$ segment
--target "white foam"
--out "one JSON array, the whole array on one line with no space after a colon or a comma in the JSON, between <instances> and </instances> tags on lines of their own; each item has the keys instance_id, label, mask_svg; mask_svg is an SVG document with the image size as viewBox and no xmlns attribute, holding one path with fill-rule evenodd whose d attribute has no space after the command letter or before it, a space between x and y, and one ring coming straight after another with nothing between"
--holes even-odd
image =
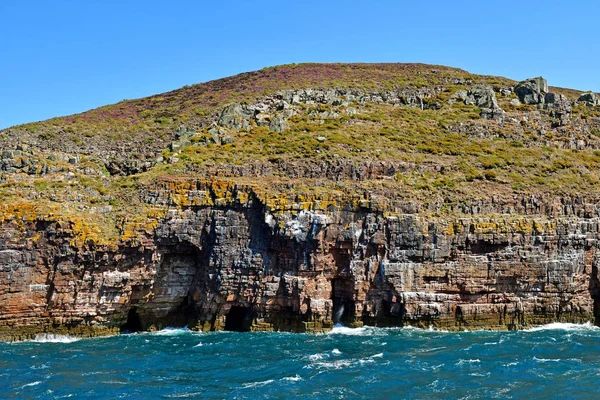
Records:
<instances>
[{"instance_id":1,"label":"white foam","mask_svg":"<svg viewBox=\"0 0 600 400\"><path fill-rule=\"evenodd\" d=\"M490 376L490 372L482 373L481 373L474 372L469 374L470 376L479 377L485 377Z\"/></svg>"},{"instance_id":2,"label":"white foam","mask_svg":"<svg viewBox=\"0 0 600 400\"><path fill-rule=\"evenodd\" d=\"M334 355L341 355L342 353L339 349L335 348L334 348L331 353Z\"/></svg>"},{"instance_id":3,"label":"white foam","mask_svg":"<svg viewBox=\"0 0 600 400\"><path fill-rule=\"evenodd\" d=\"M431 325L426 329L421 328L408 325L401 328L403 331L412 332L426 332L445 333L449 333L449 331L436 328ZM393 329L395 328L391 328L389 329Z\"/></svg>"},{"instance_id":4,"label":"white foam","mask_svg":"<svg viewBox=\"0 0 600 400\"><path fill-rule=\"evenodd\" d=\"M560 359L552 359L538 358L534 356L533 359L534 360L540 363L555 362L559 362L562 360Z\"/></svg>"},{"instance_id":5,"label":"white foam","mask_svg":"<svg viewBox=\"0 0 600 400\"><path fill-rule=\"evenodd\" d=\"M366 364L373 363L376 361L372 358L369 357L365 358L358 360L358 363L362 365L362 364Z\"/></svg>"},{"instance_id":6,"label":"white foam","mask_svg":"<svg viewBox=\"0 0 600 400\"><path fill-rule=\"evenodd\" d=\"M596 330L600 329L599 327L595 326L589 321L584 324L564 323L553 323L536 327L525 329L524 332L532 332L548 330L578 331Z\"/></svg>"},{"instance_id":7,"label":"white foam","mask_svg":"<svg viewBox=\"0 0 600 400\"><path fill-rule=\"evenodd\" d=\"M475 363L479 363L482 362L478 359L470 359L464 360L466 359L460 359L456 365L471 364Z\"/></svg>"},{"instance_id":8,"label":"white foam","mask_svg":"<svg viewBox=\"0 0 600 400\"><path fill-rule=\"evenodd\" d=\"M168 395L165 397L172 398L180 398L197 397L203 394L203 392L188 392L184 393L180 393L169 395Z\"/></svg>"},{"instance_id":9,"label":"white foam","mask_svg":"<svg viewBox=\"0 0 600 400\"><path fill-rule=\"evenodd\" d=\"M341 369L352 366L355 363L351 361L347 360L337 360L339 361L330 362L326 362L316 363L315 366L317 367L321 367L327 369L334 369L336 370Z\"/></svg>"},{"instance_id":10,"label":"white foam","mask_svg":"<svg viewBox=\"0 0 600 400\"><path fill-rule=\"evenodd\" d=\"M388 331L403 329L398 327L386 328L375 327L369 326L365 326L356 328L352 328L337 324L331 331L327 332L328 335L337 335L360 336L384 336L389 334Z\"/></svg>"},{"instance_id":11,"label":"white foam","mask_svg":"<svg viewBox=\"0 0 600 400\"><path fill-rule=\"evenodd\" d=\"M328 334L333 335L337 334L341 335L360 336L366 336L367 328L368 327L352 328L340 325L336 325Z\"/></svg>"},{"instance_id":12,"label":"white foam","mask_svg":"<svg viewBox=\"0 0 600 400\"><path fill-rule=\"evenodd\" d=\"M175 336L185 334L190 332L188 328L169 328L169 327L156 332L151 333L154 335L163 336Z\"/></svg>"},{"instance_id":13,"label":"white foam","mask_svg":"<svg viewBox=\"0 0 600 400\"><path fill-rule=\"evenodd\" d=\"M63 335L43 333L44 334L38 334L31 342L44 343L72 343L81 339L67 335Z\"/></svg>"},{"instance_id":14,"label":"white foam","mask_svg":"<svg viewBox=\"0 0 600 400\"><path fill-rule=\"evenodd\" d=\"M41 381L34 381L36 382L32 382L24 385L19 388L22 389L28 387L36 386L42 383Z\"/></svg>"},{"instance_id":15,"label":"white foam","mask_svg":"<svg viewBox=\"0 0 600 400\"><path fill-rule=\"evenodd\" d=\"M310 361L319 361L323 359L325 357L321 354L318 353L314 354L313 354L308 357Z\"/></svg>"},{"instance_id":16,"label":"white foam","mask_svg":"<svg viewBox=\"0 0 600 400\"><path fill-rule=\"evenodd\" d=\"M295 382L303 379L298 375L296 375L292 377L285 377L280 380L289 381Z\"/></svg>"},{"instance_id":17,"label":"white foam","mask_svg":"<svg viewBox=\"0 0 600 400\"><path fill-rule=\"evenodd\" d=\"M242 386L242 390L243 389L266 386L267 385L274 382L275 381L271 379L269 380L249 383Z\"/></svg>"},{"instance_id":18,"label":"white foam","mask_svg":"<svg viewBox=\"0 0 600 400\"><path fill-rule=\"evenodd\" d=\"M434 351L446 349L446 347L444 346L440 347L428 348L422 349L418 349L414 351L417 353L423 353L432 352Z\"/></svg>"}]
</instances>

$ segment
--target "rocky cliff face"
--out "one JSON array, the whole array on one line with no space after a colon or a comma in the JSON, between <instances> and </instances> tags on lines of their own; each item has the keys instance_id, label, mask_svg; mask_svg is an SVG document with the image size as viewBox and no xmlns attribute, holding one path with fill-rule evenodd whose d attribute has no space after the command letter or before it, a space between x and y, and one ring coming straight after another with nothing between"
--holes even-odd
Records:
<instances>
[{"instance_id":1,"label":"rocky cliff face","mask_svg":"<svg viewBox=\"0 0 600 400\"><path fill-rule=\"evenodd\" d=\"M340 203L321 207L316 200L269 208L250 191L231 188L217 206L179 206L168 199L168 190L149 191L147 199L164 204L166 212L146 235L110 246L74 241L75 229L70 223L10 220L2 223L0 259L0 335L5 339L22 339L46 331L93 335L184 325L199 330L281 330L297 332L323 332L340 322L354 327L364 324L382 326L406 324L452 330L473 329L516 329L555 321L584 322L595 319L595 299L600 298L598 275L598 244L600 217L593 205L571 198L548 204L546 199L517 199L473 208L491 207L500 212L510 208L520 212L515 216L483 217L476 212L462 219L428 217L418 212L411 214L387 214L370 209L366 198L362 208ZM189 198L211 195L199 186L187 191Z\"/></svg>"},{"instance_id":2,"label":"rocky cliff face","mask_svg":"<svg viewBox=\"0 0 600 400\"><path fill-rule=\"evenodd\" d=\"M64 144L52 141L51 135L69 132L64 126L50 133L43 127L12 128L0 136L5 146L0 163L0 340L28 339L44 331L89 336L181 326L202 330L325 332L336 324L390 326L411 325L451 330L476 329L517 329L556 321L583 322L599 320L600 306L599 254L600 224L598 180L593 171L600 166L598 101L595 93L552 92L541 77L513 85L507 79L493 85L474 76L419 66L412 82L392 88L291 88L214 108L211 112L195 111L201 118L178 127L170 138L157 130L165 117L135 137L131 160L116 143L96 151L100 139ZM158 140L149 142L143 157L136 155L156 130ZM127 118L137 114L125 106Z\"/></svg>"}]
</instances>

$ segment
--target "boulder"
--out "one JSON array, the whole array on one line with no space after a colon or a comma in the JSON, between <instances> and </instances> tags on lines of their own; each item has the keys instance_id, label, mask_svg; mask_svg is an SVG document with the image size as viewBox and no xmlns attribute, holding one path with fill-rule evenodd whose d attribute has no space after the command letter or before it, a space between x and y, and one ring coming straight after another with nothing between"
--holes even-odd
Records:
<instances>
[{"instance_id":1,"label":"boulder","mask_svg":"<svg viewBox=\"0 0 600 400\"><path fill-rule=\"evenodd\" d=\"M521 82L514 87L514 92L518 97L522 104L543 104L545 99L545 94L548 93L548 85L546 80L542 77L537 77L535 78L531 78Z\"/></svg>"},{"instance_id":2,"label":"boulder","mask_svg":"<svg viewBox=\"0 0 600 400\"><path fill-rule=\"evenodd\" d=\"M502 109L498 107L499 108L483 108L481 111L480 116L485 119L491 119L499 121L503 121L505 113Z\"/></svg>"},{"instance_id":3,"label":"boulder","mask_svg":"<svg viewBox=\"0 0 600 400\"><path fill-rule=\"evenodd\" d=\"M231 143L235 140L234 139L226 129L214 126L208 130L208 132L211 136L212 140L217 144L224 144Z\"/></svg>"},{"instance_id":4,"label":"boulder","mask_svg":"<svg viewBox=\"0 0 600 400\"><path fill-rule=\"evenodd\" d=\"M460 90L451 96L451 97L448 101L449 104L452 104L459 100L465 102L467 101L468 95L468 91L466 90Z\"/></svg>"},{"instance_id":5,"label":"boulder","mask_svg":"<svg viewBox=\"0 0 600 400\"><path fill-rule=\"evenodd\" d=\"M249 127L249 123L251 119L255 114L255 109L251 106L235 103L228 106L223 109L219 118L218 123L221 126L229 128L243 129L247 129Z\"/></svg>"},{"instance_id":6,"label":"boulder","mask_svg":"<svg viewBox=\"0 0 600 400\"><path fill-rule=\"evenodd\" d=\"M255 119L258 126L267 126L269 125L271 120L271 116L269 114L265 113L260 113L256 115Z\"/></svg>"},{"instance_id":7,"label":"boulder","mask_svg":"<svg viewBox=\"0 0 600 400\"><path fill-rule=\"evenodd\" d=\"M584 93L578 98L577 103L579 104L583 104L591 107L595 106L600 105L600 98L597 93L590 92L586 92L588 93Z\"/></svg>"},{"instance_id":8,"label":"boulder","mask_svg":"<svg viewBox=\"0 0 600 400\"><path fill-rule=\"evenodd\" d=\"M572 108L569 100L563 95L550 92L545 94L544 101L544 109L548 110L551 116L559 120L559 125L563 125L567 123L571 115Z\"/></svg>"},{"instance_id":9,"label":"boulder","mask_svg":"<svg viewBox=\"0 0 600 400\"><path fill-rule=\"evenodd\" d=\"M271 121L269 125L269 129L272 131L280 133L286 130L288 126L287 120L281 116L275 116Z\"/></svg>"},{"instance_id":10,"label":"boulder","mask_svg":"<svg viewBox=\"0 0 600 400\"><path fill-rule=\"evenodd\" d=\"M495 109L500 108L497 102L496 96L492 86L484 84L479 84L470 89L464 102L469 105L476 105L477 107Z\"/></svg>"}]
</instances>

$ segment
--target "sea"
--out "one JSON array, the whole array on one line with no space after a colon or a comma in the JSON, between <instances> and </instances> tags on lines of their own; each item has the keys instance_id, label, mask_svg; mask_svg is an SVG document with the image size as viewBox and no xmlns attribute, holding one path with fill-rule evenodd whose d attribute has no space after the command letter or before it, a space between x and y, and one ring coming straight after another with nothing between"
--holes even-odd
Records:
<instances>
[{"instance_id":1,"label":"sea","mask_svg":"<svg viewBox=\"0 0 600 400\"><path fill-rule=\"evenodd\" d=\"M327 334L255 333L220 332L200 333L184 329L167 329L152 333L129 334L103 338L81 339L65 336L41 335L31 342L0 343L0 398L37 399L177 399L181 398L220 399L443 399L533 398L588 399L600 398L600 329L590 324L552 324L523 331L501 332L484 331L466 332L449 332L411 328L347 328L340 325Z\"/></svg>"}]
</instances>

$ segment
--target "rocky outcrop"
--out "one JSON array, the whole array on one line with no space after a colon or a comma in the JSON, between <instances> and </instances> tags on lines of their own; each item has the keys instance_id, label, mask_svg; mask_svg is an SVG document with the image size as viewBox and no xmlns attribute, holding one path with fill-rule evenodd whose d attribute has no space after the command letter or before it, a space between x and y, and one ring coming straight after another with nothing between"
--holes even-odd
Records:
<instances>
[{"instance_id":1,"label":"rocky outcrop","mask_svg":"<svg viewBox=\"0 0 600 400\"><path fill-rule=\"evenodd\" d=\"M524 104L537 105L544 110L548 110L551 117L556 119L556 126L562 126L568 124L572 110L570 101L562 94L549 92L547 81L543 77L538 77L525 80L516 85L514 89L515 94L519 97L520 102Z\"/></svg>"},{"instance_id":2,"label":"rocky outcrop","mask_svg":"<svg viewBox=\"0 0 600 400\"><path fill-rule=\"evenodd\" d=\"M327 104L333 106L348 106L353 103L362 104L367 103L401 105L423 109L430 108L434 109L439 106L433 103L429 104L426 100L439 92L442 88L434 89L425 88L421 89L406 88L393 90L369 92L361 89L338 89L310 89L288 90L281 91L274 95L265 97L252 104L242 104L234 103L227 106L221 111L215 122L217 126L242 130L248 130L252 124L259 126L267 126L273 132L284 132L288 127L288 119L293 116L305 111L299 105ZM487 100L480 98L480 93L476 89L477 103L497 105L492 89L493 101L489 93L481 93L482 96L488 96ZM324 115L324 119L336 117L330 114Z\"/></svg>"},{"instance_id":3,"label":"rocky outcrop","mask_svg":"<svg viewBox=\"0 0 600 400\"><path fill-rule=\"evenodd\" d=\"M181 193L188 201L177 200L167 188L148 192L147 201L168 212L156 216L154 228L147 228L111 246L76 240L77 227L72 223L41 220L5 220L0 229L0 338L21 340L42 332L68 332L81 335L111 334L124 330L150 330L168 326L186 326L201 330L280 330L298 332L321 332L340 322L351 326L370 325L412 325L453 330L472 329L516 329L554 321L583 322L594 319L596 299L600 299L598 274L600 219L597 209L578 199L516 199L513 203L498 199L486 205L473 205L462 219L424 217L414 205L408 214L385 214L372 208L369 198L359 199L355 205L324 199L259 200L252 190L230 186L218 199L213 188L193 184Z\"/></svg>"},{"instance_id":4,"label":"rocky outcrop","mask_svg":"<svg viewBox=\"0 0 600 400\"><path fill-rule=\"evenodd\" d=\"M584 93L578 98L577 103L586 105L590 107L592 107L600 105L600 97L595 93L591 92L587 92L585 93Z\"/></svg>"},{"instance_id":5,"label":"rocky outcrop","mask_svg":"<svg viewBox=\"0 0 600 400\"><path fill-rule=\"evenodd\" d=\"M559 125L564 125L568 122L571 115L572 109L570 101L563 95L550 92L551 93L546 93L544 100L544 109L549 110L550 116L555 118L559 121Z\"/></svg>"},{"instance_id":6,"label":"rocky outcrop","mask_svg":"<svg viewBox=\"0 0 600 400\"><path fill-rule=\"evenodd\" d=\"M514 87L514 92L518 97L521 103L526 104L540 104L544 103L545 94L549 92L547 81L542 77L535 78L531 78L521 82Z\"/></svg>"},{"instance_id":7,"label":"rocky outcrop","mask_svg":"<svg viewBox=\"0 0 600 400\"><path fill-rule=\"evenodd\" d=\"M496 95L492 86L483 84L479 84L468 90L460 90L453 95L449 100L449 104L452 104L459 100L463 102L467 105L474 105L481 108L481 117L485 119L492 119L500 121L503 119L505 113L500 107L497 100Z\"/></svg>"}]
</instances>

